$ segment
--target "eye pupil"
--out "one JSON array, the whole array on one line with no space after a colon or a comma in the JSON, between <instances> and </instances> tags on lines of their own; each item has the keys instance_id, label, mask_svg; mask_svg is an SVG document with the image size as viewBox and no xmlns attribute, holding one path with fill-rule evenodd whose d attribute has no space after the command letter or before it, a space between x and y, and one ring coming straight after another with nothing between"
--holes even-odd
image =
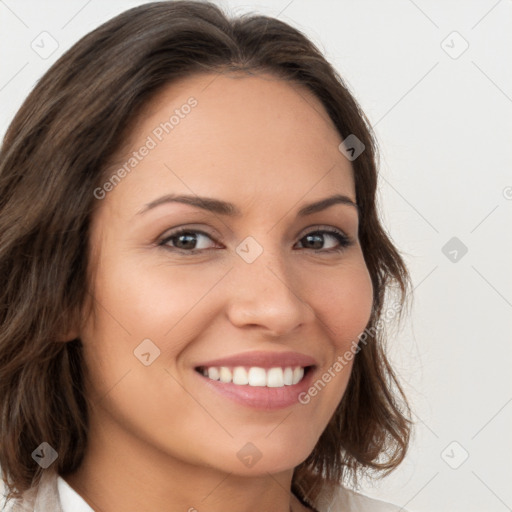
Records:
<instances>
[{"instance_id":1,"label":"eye pupil","mask_svg":"<svg viewBox=\"0 0 512 512\"><path fill-rule=\"evenodd\" d=\"M312 242L314 246L313 249L321 249L324 242L323 237L324 236L317 234L307 234L305 238L307 239L308 243Z\"/></svg>"},{"instance_id":2,"label":"eye pupil","mask_svg":"<svg viewBox=\"0 0 512 512\"><path fill-rule=\"evenodd\" d=\"M178 248L187 249L193 249L195 245L196 241L196 237L194 234L188 233L182 233L176 237L178 242L177 244ZM183 244L179 241L184 240L185 240L184 244Z\"/></svg>"}]
</instances>

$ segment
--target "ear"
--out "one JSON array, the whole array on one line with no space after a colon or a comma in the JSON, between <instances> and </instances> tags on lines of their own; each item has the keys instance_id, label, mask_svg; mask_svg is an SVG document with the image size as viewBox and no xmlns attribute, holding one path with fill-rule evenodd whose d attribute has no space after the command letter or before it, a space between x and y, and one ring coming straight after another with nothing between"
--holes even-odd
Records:
<instances>
[{"instance_id":1,"label":"ear","mask_svg":"<svg viewBox=\"0 0 512 512\"><path fill-rule=\"evenodd\" d=\"M60 319L59 325L56 329L56 341L63 343L73 341L81 336L83 325L83 316L85 310L81 310L79 315L75 310L69 309L62 312Z\"/></svg>"},{"instance_id":2,"label":"ear","mask_svg":"<svg viewBox=\"0 0 512 512\"><path fill-rule=\"evenodd\" d=\"M60 342L67 342L72 341L77 338L79 337L79 333L78 329L72 329L67 332L59 335L58 334L57 341Z\"/></svg>"},{"instance_id":3,"label":"ear","mask_svg":"<svg viewBox=\"0 0 512 512\"><path fill-rule=\"evenodd\" d=\"M78 325L76 325L76 320L72 320L72 318L68 317L68 321L61 323L62 332L60 328L55 339L59 342L68 342L74 340L80 336L80 329Z\"/></svg>"}]
</instances>

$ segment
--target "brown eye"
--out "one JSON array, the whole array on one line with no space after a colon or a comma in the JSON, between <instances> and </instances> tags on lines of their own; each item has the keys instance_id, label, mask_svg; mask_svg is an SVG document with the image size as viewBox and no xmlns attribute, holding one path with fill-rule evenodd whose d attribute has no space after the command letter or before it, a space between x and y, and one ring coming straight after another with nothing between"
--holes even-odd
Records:
<instances>
[{"instance_id":1,"label":"brown eye","mask_svg":"<svg viewBox=\"0 0 512 512\"><path fill-rule=\"evenodd\" d=\"M352 244L351 240L341 232L332 230L319 230L308 233L300 240L305 249L311 249L316 251L329 252L334 252L341 251ZM337 246L335 242L334 247L324 248L324 245L329 238L336 241L338 244Z\"/></svg>"},{"instance_id":2,"label":"brown eye","mask_svg":"<svg viewBox=\"0 0 512 512\"><path fill-rule=\"evenodd\" d=\"M210 236L202 231L186 229L182 229L170 234L161 241L159 245L187 252L192 252L209 249L206 239L213 240Z\"/></svg>"}]
</instances>

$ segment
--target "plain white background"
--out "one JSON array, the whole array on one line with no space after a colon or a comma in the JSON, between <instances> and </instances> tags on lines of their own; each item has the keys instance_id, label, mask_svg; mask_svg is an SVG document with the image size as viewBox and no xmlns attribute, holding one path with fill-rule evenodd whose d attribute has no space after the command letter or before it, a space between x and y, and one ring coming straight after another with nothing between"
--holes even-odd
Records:
<instances>
[{"instance_id":1,"label":"plain white background","mask_svg":"<svg viewBox=\"0 0 512 512\"><path fill-rule=\"evenodd\" d=\"M413 406L416 429L409 454L400 468L388 478L374 484L365 483L363 489L366 494L404 506L411 512L497 512L512 510L512 438L511 328L512 308L512 153L512 68L509 61L512 44L512 1L343 0L287 0L243 2L234 0L215 2L234 13L253 11L272 15L302 30L315 42L343 76L374 126L381 146L379 201L383 222L409 265L415 288L412 312L390 341L392 359ZM69 0L65 1L0 0L0 132L1 136L27 94L52 63L80 37L123 10L145 2L136 1ZM45 38L46 55L32 49L41 43Z\"/></svg>"}]
</instances>

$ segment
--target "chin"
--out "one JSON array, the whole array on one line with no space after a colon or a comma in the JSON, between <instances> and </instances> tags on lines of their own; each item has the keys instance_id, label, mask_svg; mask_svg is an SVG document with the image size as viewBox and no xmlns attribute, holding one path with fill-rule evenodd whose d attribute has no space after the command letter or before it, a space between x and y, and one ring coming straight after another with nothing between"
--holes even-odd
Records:
<instances>
[{"instance_id":1,"label":"chin","mask_svg":"<svg viewBox=\"0 0 512 512\"><path fill-rule=\"evenodd\" d=\"M314 449L314 445L307 445L298 444L299 439L296 435L287 442L278 436L271 440L272 434L267 438L263 437L259 440L243 442L235 442L236 449L226 449L220 454L216 454L217 460L215 466L223 471L243 476L263 476L269 473L274 474L292 470L304 461ZM219 468L219 461L222 461L221 466Z\"/></svg>"}]
</instances>

